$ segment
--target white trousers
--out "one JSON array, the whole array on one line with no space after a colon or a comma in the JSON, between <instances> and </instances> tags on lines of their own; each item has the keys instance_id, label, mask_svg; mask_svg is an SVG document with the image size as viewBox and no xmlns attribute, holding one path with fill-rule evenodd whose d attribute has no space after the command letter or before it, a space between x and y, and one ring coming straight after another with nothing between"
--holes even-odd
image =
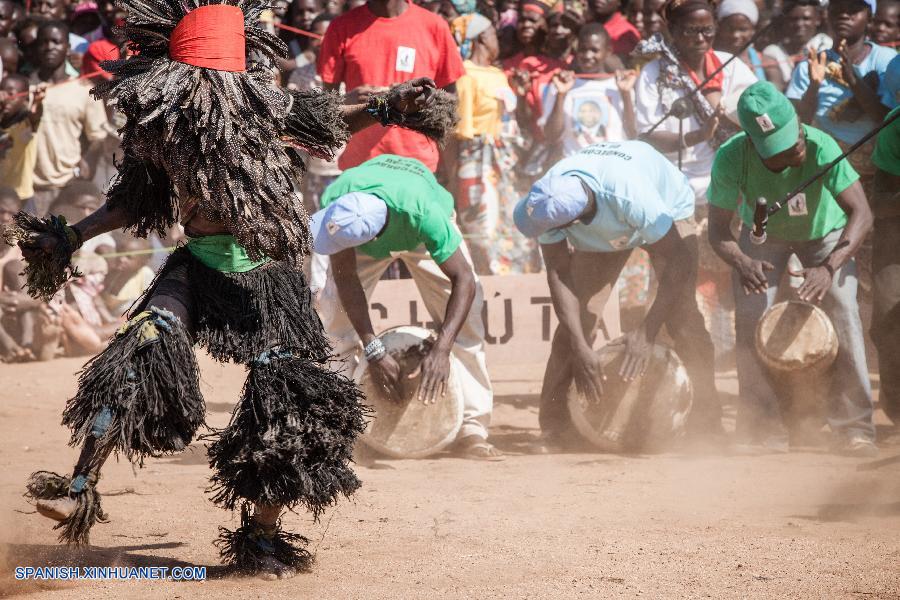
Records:
<instances>
[{"instance_id":1,"label":"white trousers","mask_svg":"<svg viewBox=\"0 0 900 600\"><path fill-rule=\"evenodd\" d=\"M463 423L457 439L475 434L486 438L493 404L493 393L486 366L484 347L484 326L482 316L484 300L482 286L476 275L476 293L470 310L453 346L452 354L463 366L459 382L463 393L464 413ZM398 258L405 264L412 276L433 322L442 323L451 292L451 283L422 245L414 251L395 253L391 258L374 259L357 251L357 272L368 302L381 276L393 261ZM327 280L318 302L319 313L336 354L343 364L344 373L350 376L360 361L363 347L360 338L347 317L339 298L332 271L329 266ZM468 263L473 264L464 243L460 246Z\"/></svg>"}]
</instances>

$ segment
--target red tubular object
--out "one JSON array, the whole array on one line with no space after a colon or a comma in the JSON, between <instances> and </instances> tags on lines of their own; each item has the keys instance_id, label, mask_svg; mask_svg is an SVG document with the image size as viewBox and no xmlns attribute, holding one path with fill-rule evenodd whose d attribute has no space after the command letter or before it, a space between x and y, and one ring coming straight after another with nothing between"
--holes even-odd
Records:
<instances>
[{"instance_id":1,"label":"red tubular object","mask_svg":"<svg viewBox=\"0 0 900 600\"><path fill-rule=\"evenodd\" d=\"M295 33L301 35L314 39L323 39L323 36L318 34L294 27L286 25L282 23L273 23L274 27Z\"/></svg>"},{"instance_id":2,"label":"red tubular object","mask_svg":"<svg viewBox=\"0 0 900 600\"><path fill-rule=\"evenodd\" d=\"M230 72L241 72L246 70L244 19L243 11L234 5L212 4L197 8L185 15L172 32L169 43L169 55L172 60L199 67Z\"/></svg>"}]
</instances>

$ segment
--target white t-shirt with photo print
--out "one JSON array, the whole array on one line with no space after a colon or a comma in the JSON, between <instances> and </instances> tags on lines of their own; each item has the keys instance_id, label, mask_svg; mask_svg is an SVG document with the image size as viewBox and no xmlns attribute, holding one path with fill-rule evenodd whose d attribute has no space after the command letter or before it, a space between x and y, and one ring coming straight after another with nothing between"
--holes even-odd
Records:
<instances>
[{"instance_id":1,"label":"white t-shirt with photo print","mask_svg":"<svg viewBox=\"0 0 900 600\"><path fill-rule=\"evenodd\" d=\"M613 77L604 80L584 79L576 79L574 86L563 99L564 124L561 140L564 156L569 157L584 148L593 144L608 141L622 141L627 139L623 124L623 100ZM543 102L544 112L539 122L541 127L545 127L557 101L558 92L552 84L546 87Z\"/></svg>"}]
</instances>

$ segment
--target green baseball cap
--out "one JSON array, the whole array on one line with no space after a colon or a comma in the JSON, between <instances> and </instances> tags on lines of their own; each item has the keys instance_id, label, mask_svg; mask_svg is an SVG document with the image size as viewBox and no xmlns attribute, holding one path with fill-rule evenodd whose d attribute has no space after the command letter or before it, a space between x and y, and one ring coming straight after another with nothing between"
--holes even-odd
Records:
<instances>
[{"instance_id":1,"label":"green baseball cap","mask_svg":"<svg viewBox=\"0 0 900 600\"><path fill-rule=\"evenodd\" d=\"M799 125L795 109L789 99L780 92L773 84L764 81L753 84L742 93L738 102L738 118L742 128L748 134L761 157L767 159L791 148L796 144L799 136Z\"/></svg>"}]
</instances>

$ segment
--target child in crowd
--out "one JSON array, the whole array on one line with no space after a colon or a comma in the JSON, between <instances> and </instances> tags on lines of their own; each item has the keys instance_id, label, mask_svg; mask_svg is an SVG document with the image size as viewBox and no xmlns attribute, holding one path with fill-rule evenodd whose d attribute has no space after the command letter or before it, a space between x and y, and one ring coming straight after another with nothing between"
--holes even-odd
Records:
<instances>
[{"instance_id":1,"label":"child in crowd","mask_svg":"<svg viewBox=\"0 0 900 600\"><path fill-rule=\"evenodd\" d=\"M877 7L869 28L869 37L874 43L885 46L890 46L894 47L900 40L900 1L896 0L882 0L877 3ZM6 58L4 56L4 68Z\"/></svg>"},{"instance_id":2,"label":"child in crowd","mask_svg":"<svg viewBox=\"0 0 900 600\"><path fill-rule=\"evenodd\" d=\"M17 41L13 38L0 38L0 64L2 64L2 78L10 74L15 74L18 69L19 55Z\"/></svg>"},{"instance_id":3,"label":"child in crowd","mask_svg":"<svg viewBox=\"0 0 900 600\"><path fill-rule=\"evenodd\" d=\"M74 356L94 353L97 348L95 335L90 335L88 328L100 328L112 320L100 296L108 270L107 262L102 256L116 251L115 241L111 234L104 234L87 241L75 255L73 263L82 274L61 291L54 300L59 303L58 310L64 332L63 343L67 355ZM62 190L50 208L50 214L61 215L70 223L75 223L94 212L101 204L100 190L92 182L81 180L72 180ZM114 331L110 330L108 334L99 338L101 347L104 339Z\"/></svg>"},{"instance_id":4,"label":"child in crowd","mask_svg":"<svg viewBox=\"0 0 900 600\"><path fill-rule=\"evenodd\" d=\"M716 11L717 23L717 30L714 45L716 50L733 54L739 54L739 58L751 69L758 80L769 80L780 90L784 88L784 79L776 61L771 61L765 66L760 55L750 41L756 33L756 29L759 21L759 10L754 0L724 0L718 6Z\"/></svg>"},{"instance_id":5,"label":"child in crowd","mask_svg":"<svg viewBox=\"0 0 900 600\"><path fill-rule=\"evenodd\" d=\"M589 0L589 8L594 21L603 24L609 35L611 41L610 45L613 53L620 56L626 56L630 54L641 38L640 33L625 17L620 10L623 4L622 0Z\"/></svg>"},{"instance_id":6,"label":"child in crowd","mask_svg":"<svg viewBox=\"0 0 900 600\"><path fill-rule=\"evenodd\" d=\"M121 317L151 283L155 275L153 271L148 265L152 250L149 240L142 239L116 232L114 236L118 251L107 258L108 270L101 296L107 309L116 317L116 322L122 322Z\"/></svg>"},{"instance_id":7,"label":"child in crowd","mask_svg":"<svg viewBox=\"0 0 900 600\"><path fill-rule=\"evenodd\" d=\"M547 88L543 116L540 123L544 130L549 145L560 144L563 156L570 156L588 145L605 141L619 141L636 137L634 106L632 93L637 76L635 71L621 71L603 78L603 65L610 52L610 37L606 29L600 23L590 23L581 29L573 65L574 71L567 70L557 73L552 80L552 85ZM588 76L580 78L576 73Z\"/></svg>"},{"instance_id":8,"label":"child in crowd","mask_svg":"<svg viewBox=\"0 0 900 600\"><path fill-rule=\"evenodd\" d=\"M31 95L27 78L21 75L14 74L5 77L0 83L0 101L2 105L0 111L0 183L13 188L23 203L33 196L33 173L37 156L37 149L35 133L42 117L44 91L43 87Z\"/></svg>"},{"instance_id":9,"label":"child in crowd","mask_svg":"<svg viewBox=\"0 0 900 600\"><path fill-rule=\"evenodd\" d=\"M17 246L12 247L0 242L0 362L19 362L34 360L34 355L22 337L30 338L29 334L23 336L23 325L21 317L25 311L34 308L33 303L20 289L18 274L23 268L21 251ZM14 215L20 210L20 200L14 190L8 187L0 187L0 228L12 224Z\"/></svg>"},{"instance_id":10,"label":"child in crowd","mask_svg":"<svg viewBox=\"0 0 900 600\"><path fill-rule=\"evenodd\" d=\"M771 44L765 47L762 52L763 56L775 61L781 73L782 79L785 83L789 82L796 63L794 58L800 56L805 57L809 48L818 53L832 47L833 41L827 34L820 32L822 21L821 9L818 0L788 0L784 6L782 20L782 42L775 44Z\"/></svg>"}]
</instances>

